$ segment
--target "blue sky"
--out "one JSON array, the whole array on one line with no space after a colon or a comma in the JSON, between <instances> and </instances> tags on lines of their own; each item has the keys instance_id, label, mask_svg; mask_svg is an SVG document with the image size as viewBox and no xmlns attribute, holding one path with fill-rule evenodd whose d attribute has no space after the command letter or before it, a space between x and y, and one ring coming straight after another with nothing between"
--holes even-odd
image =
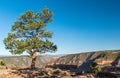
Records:
<instances>
[{"instance_id":1,"label":"blue sky","mask_svg":"<svg viewBox=\"0 0 120 78\"><path fill-rule=\"evenodd\" d=\"M47 7L54 12L54 21L48 24L48 30L50 30L54 33L53 36L52 40L56 45L57 43L58 48L57 52L53 54L64 54L77 53L89 51L106 50L116 49L120 49L120 0L0 0L0 55L10 55L9 51L4 48L3 40L6 36L7 38L7 34L10 30L12 25L15 21L20 15L28 10L32 10L35 12L37 12L41 10L45 6Z\"/></svg>"}]
</instances>

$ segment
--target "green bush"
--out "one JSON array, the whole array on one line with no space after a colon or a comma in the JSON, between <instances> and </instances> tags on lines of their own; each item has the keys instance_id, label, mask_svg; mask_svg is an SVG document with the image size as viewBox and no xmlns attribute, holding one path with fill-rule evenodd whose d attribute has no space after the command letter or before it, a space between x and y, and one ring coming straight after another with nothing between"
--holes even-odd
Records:
<instances>
[{"instance_id":1,"label":"green bush","mask_svg":"<svg viewBox=\"0 0 120 78\"><path fill-rule=\"evenodd\" d=\"M89 72L96 74L100 72L102 72L102 70L99 66L98 68L98 64L95 62L94 61L91 65Z\"/></svg>"},{"instance_id":2,"label":"green bush","mask_svg":"<svg viewBox=\"0 0 120 78\"><path fill-rule=\"evenodd\" d=\"M45 73L49 75L52 74L52 69L50 68L46 68Z\"/></svg>"},{"instance_id":3,"label":"green bush","mask_svg":"<svg viewBox=\"0 0 120 78\"><path fill-rule=\"evenodd\" d=\"M97 67L98 64L95 62L94 61L91 65L92 68Z\"/></svg>"},{"instance_id":4,"label":"green bush","mask_svg":"<svg viewBox=\"0 0 120 78\"><path fill-rule=\"evenodd\" d=\"M103 70L99 67L93 69L93 73L96 74L102 71Z\"/></svg>"},{"instance_id":5,"label":"green bush","mask_svg":"<svg viewBox=\"0 0 120 78\"><path fill-rule=\"evenodd\" d=\"M57 70L54 70L53 74L57 74L57 75L61 73L62 71L59 69L55 69Z\"/></svg>"},{"instance_id":6,"label":"green bush","mask_svg":"<svg viewBox=\"0 0 120 78\"><path fill-rule=\"evenodd\" d=\"M0 62L0 66L5 66L5 64L1 59Z\"/></svg>"}]
</instances>

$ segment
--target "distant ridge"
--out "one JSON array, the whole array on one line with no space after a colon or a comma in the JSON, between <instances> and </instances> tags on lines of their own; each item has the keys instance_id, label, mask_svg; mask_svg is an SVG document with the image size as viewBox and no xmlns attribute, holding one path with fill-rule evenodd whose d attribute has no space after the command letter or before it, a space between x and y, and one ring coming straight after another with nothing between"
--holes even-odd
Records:
<instances>
[{"instance_id":1,"label":"distant ridge","mask_svg":"<svg viewBox=\"0 0 120 78\"><path fill-rule=\"evenodd\" d=\"M64 66L69 65L67 66L72 65L76 65L79 69L79 70L83 71L84 70L89 70L90 66L92 63L93 62L97 62L99 66L103 67L106 66L120 66L120 50L106 50L102 51L98 51L90 52L86 52L74 54L69 54L65 56L63 56L59 58L58 59L55 63L57 65L64 65L62 66L66 65Z\"/></svg>"},{"instance_id":2,"label":"distant ridge","mask_svg":"<svg viewBox=\"0 0 120 78\"><path fill-rule=\"evenodd\" d=\"M68 54L52 55L40 55L37 57L37 61L36 66L39 67L46 67L44 66L49 65L53 64L52 65L56 64L69 65L75 65L80 68L78 69L80 70L88 70L90 66L93 61L97 62L100 66L106 66L104 65L111 66L120 66L120 50L106 50L102 51L99 51L87 52L72 54ZM29 67L30 65L31 60L30 56L26 55L16 55L18 56L12 55L13 56L6 55L2 55L1 57L0 55L0 59L2 59L5 63L8 66L6 67L15 68L20 68Z\"/></svg>"},{"instance_id":3,"label":"distant ridge","mask_svg":"<svg viewBox=\"0 0 120 78\"><path fill-rule=\"evenodd\" d=\"M100 50L96 51L98 50L94 51L87 51L75 53L65 54L66 55L79 54L84 53L97 52L107 52L111 51L109 52L114 51L120 51L120 49L115 49L117 50Z\"/></svg>"}]
</instances>

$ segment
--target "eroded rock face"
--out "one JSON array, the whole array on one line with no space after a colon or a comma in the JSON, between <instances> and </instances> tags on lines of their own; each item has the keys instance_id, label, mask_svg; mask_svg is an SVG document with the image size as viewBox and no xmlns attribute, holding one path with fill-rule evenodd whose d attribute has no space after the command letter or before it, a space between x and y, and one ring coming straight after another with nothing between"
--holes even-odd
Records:
<instances>
[{"instance_id":1,"label":"eroded rock face","mask_svg":"<svg viewBox=\"0 0 120 78\"><path fill-rule=\"evenodd\" d=\"M53 66L58 59L60 57L55 57L51 58L49 62L48 61L47 66Z\"/></svg>"},{"instance_id":2,"label":"eroded rock face","mask_svg":"<svg viewBox=\"0 0 120 78\"><path fill-rule=\"evenodd\" d=\"M31 58L27 56L12 56L10 57L1 57L1 58L8 68L26 68L30 67L31 62ZM36 67L44 67L49 63L51 63L51 61L55 62L53 60L55 59L51 57L42 56L38 56L37 59L36 63Z\"/></svg>"},{"instance_id":3,"label":"eroded rock face","mask_svg":"<svg viewBox=\"0 0 120 78\"><path fill-rule=\"evenodd\" d=\"M115 60L108 60L110 59L106 60L103 60L99 62L96 62L100 65L110 64Z\"/></svg>"},{"instance_id":4,"label":"eroded rock face","mask_svg":"<svg viewBox=\"0 0 120 78\"><path fill-rule=\"evenodd\" d=\"M90 66L93 61L97 62L98 64L103 66L107 64L111 65L112 66L120 66L120 50L113 50L111 51L107 51L91 52L83 53L75 54L71 54L64 56L57 58L59 57L52 58L54 57L38 56L37 59L36 66L39 67L45 67L47 65L52 65L50 66L57 65L61 65L68 66L66 65L71 66L69 65L74 66L75 66L80 70L88 70ZM22 68L29 67L31 62L31 58L27 56L15 56L13 57L5 57L1 58L5 63L7 67L12 68Z\"/></svg>"},{"instance_id":5,"label":"eroded rock face","mask_svg":"<svg viewBox=\"0 0 120 78\"><path fill-rule=\"evenodd\" d=\"M89 70L90 66L93 61L97 62L99 66L103 66L103 67L107 65L111 66L115 66L120 65L120 50L113 50L109 51L104 51L94 52L82 53L76 54L72 54L65 56L61 57L58 59L57 60L55 63L57 65L69 65L67 66L71 65L75 65L79 68L78 69L82 71L83 70Z\"/></svg>"}]
</instances>

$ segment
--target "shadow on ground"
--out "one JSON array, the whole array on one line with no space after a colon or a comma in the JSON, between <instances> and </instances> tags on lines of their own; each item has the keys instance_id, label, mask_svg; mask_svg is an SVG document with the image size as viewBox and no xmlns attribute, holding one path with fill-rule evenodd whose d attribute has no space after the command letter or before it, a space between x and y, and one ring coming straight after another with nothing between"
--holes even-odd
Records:
<instances>
[{"instance_id":1,"label":"shadow on ground","mask_svg":"<svg viewBox=\"0 0 120 78\"><path fill-rule=\"evenodd\" d=\"M24 68L26 69L19 69L15 71L10 72L13 74L15 74L22 77L23 78L36 78L34 77L38 78L42 78L40 77L44 78L46 76L46 72L43 72L42 69L37 69L37 68L33 70L28 68Z\"/></svg>"}]
</instances>

